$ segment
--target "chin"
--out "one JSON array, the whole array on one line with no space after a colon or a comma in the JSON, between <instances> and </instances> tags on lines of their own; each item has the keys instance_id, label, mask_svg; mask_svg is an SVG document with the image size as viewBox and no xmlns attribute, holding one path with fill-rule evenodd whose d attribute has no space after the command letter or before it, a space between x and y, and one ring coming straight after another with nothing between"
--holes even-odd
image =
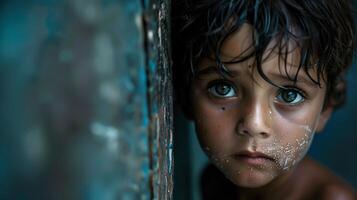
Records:
<instances>
[{"instance_id":1,"label":"chin","mask_svg":"<svg viewBox=\"0 0 357 200\"><path fill-rule=\"evenodd\" d=\"M257 188L262 187L268 184L274 180L275 176L260 172L256 172L252 171L254 172L247 172L245 173L243 172L234 176L227 176L228 179L232 182L239 187L248 188Z\"/></svg>"}]
</instances>

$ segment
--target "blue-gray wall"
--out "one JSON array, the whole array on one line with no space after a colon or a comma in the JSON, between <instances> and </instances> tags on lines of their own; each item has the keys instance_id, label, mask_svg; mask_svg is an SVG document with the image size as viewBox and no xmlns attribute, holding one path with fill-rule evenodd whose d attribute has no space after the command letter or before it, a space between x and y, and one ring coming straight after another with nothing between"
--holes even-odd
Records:
<instances>
[{"instance_id":1,"label":"blue-gray wall","mask_svg":"<svg viewBox=\"0 0 357 200\"><path fill-rule=\"evenodd\" d=\"M170 198L172 191L172 164L171 95L167 32L168 24L168 1L164 0L9 0L0 2L0 199L91 199L96 200Z\"/></svg>"}]
</instances>

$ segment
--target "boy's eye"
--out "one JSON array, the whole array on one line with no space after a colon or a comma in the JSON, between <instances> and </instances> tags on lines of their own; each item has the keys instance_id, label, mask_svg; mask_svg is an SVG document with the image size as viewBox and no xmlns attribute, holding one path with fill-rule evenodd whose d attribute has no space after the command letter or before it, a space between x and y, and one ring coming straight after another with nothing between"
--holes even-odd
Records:
<instances>
[{"instance_id":1,"label":"boy's eye","mask_svg":"<svg viewBox=\"0 0 357 200\"><path fill-rule=\"evenodd\" d=\"M282 102L285 103L293 105L298 104L304 101L305 99L303 95L298 90L294 89L280 89L277 96L277 99Z\"/></svg>"},{"instance_id":2,"label":"boy's eye","mask_svg":"<svg viewBox=\"0 0 357 200\"><path fill-rule=\"evenodd\" d=\"M236 96L236 92L234 88L231 84L224 82L218 82L211 84L209 88L208 89L209 92L214 95L214 96L223 98L232 97Z\"/></svg>"}]
</instances>

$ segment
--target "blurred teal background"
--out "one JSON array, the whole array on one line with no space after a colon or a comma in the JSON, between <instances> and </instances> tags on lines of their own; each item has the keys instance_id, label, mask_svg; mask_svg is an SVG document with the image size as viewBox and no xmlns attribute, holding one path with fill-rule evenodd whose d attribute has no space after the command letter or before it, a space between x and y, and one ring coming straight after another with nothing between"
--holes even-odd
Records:
<instances>
[{"instance_id":1,"label":"blurred teal background","mask_svg":"<svg viewBox=\"0 0 357 200\"><path fill-rule=\"evenodd\" d=\"M149 119L147 104L147 84L144 43L144 30L142 24L143 0L2 0L0 4L0 179L0 199L86 199L90 200L135 199L149 199L151 195L149 185L150 167L149 163L148 134ZM155 37L156 32L152 31L151 38Z\"/></svg>"}]
</instances>

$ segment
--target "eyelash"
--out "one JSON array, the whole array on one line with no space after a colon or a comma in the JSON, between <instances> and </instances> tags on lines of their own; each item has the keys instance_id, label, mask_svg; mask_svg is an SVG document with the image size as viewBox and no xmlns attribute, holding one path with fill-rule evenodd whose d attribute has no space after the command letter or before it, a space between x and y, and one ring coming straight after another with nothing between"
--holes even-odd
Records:
<instances>
[{"instance_id":1,"label":"eyelash","mask_svg":"<svg viewBox=\"0 0 357 200\"><path fill-rule=\"evenodd\" d=\"M217 98L229 98L237 96L237 90L235 86L231 82L224 79L218 79L220 80L215 80L209 83L207 87L207 91L212 95ZM219 86L224 86L222 85L230 87L229 88L228 94L229 94L233 91L235 93L228 96L224 96L224 94L217 94L220 92L218 92L216 87ZM227 95L226 93L225 95Z\"/></svg>"},{"instance_id":2,"label":"eyelash","mask_svg":"<svg viewBox=\"0 0 357 200\"><path fill-rule=\"evenodd\" d=\"M292 106L298 105L302 103L307 99L306 97L306 93L300 89L293 86L282 86L285 88L280 88L277 93L278 93L276 97L276 98L279 102L287 105ZM299 102L293 103L292 102L298 97L295 97L295 99L293 101L289 102L283 99L281 95L282 95L282 92L289 92L287 91L291 91L293 92L299 96L300 96L301 100Z\"/></svg>"},{"instance_id":3,"label":"eyelash","mask_svg":"<svg viewBox=\"0 0 357 200\"><path fill-rule=\"evenodd\" d=\"M288 105L289 106L293 106L298 105L302 103L307 99L306 97L306 93L302 90L294 86L283 86L283 88L278 89L277 93L276 98L279 103ZM237 95L237 90L234 84L233 85L230 81L223 79L218 79L220 80L215 80L209 83L207 87L208 92L212 95L217 98L227 98L236 97ZM219 94L216 87L222 85L227 86L229 87L227 92L229 95L232 91L235 93L228 96L224 96L228 94ZM283 92L294 92L296 96L294 98L291 102L289 102L282 96L281 96ZM296 99L296 98L300 98L302 99L297 102L293 103Z\"/></svg>"}]
</instances>

